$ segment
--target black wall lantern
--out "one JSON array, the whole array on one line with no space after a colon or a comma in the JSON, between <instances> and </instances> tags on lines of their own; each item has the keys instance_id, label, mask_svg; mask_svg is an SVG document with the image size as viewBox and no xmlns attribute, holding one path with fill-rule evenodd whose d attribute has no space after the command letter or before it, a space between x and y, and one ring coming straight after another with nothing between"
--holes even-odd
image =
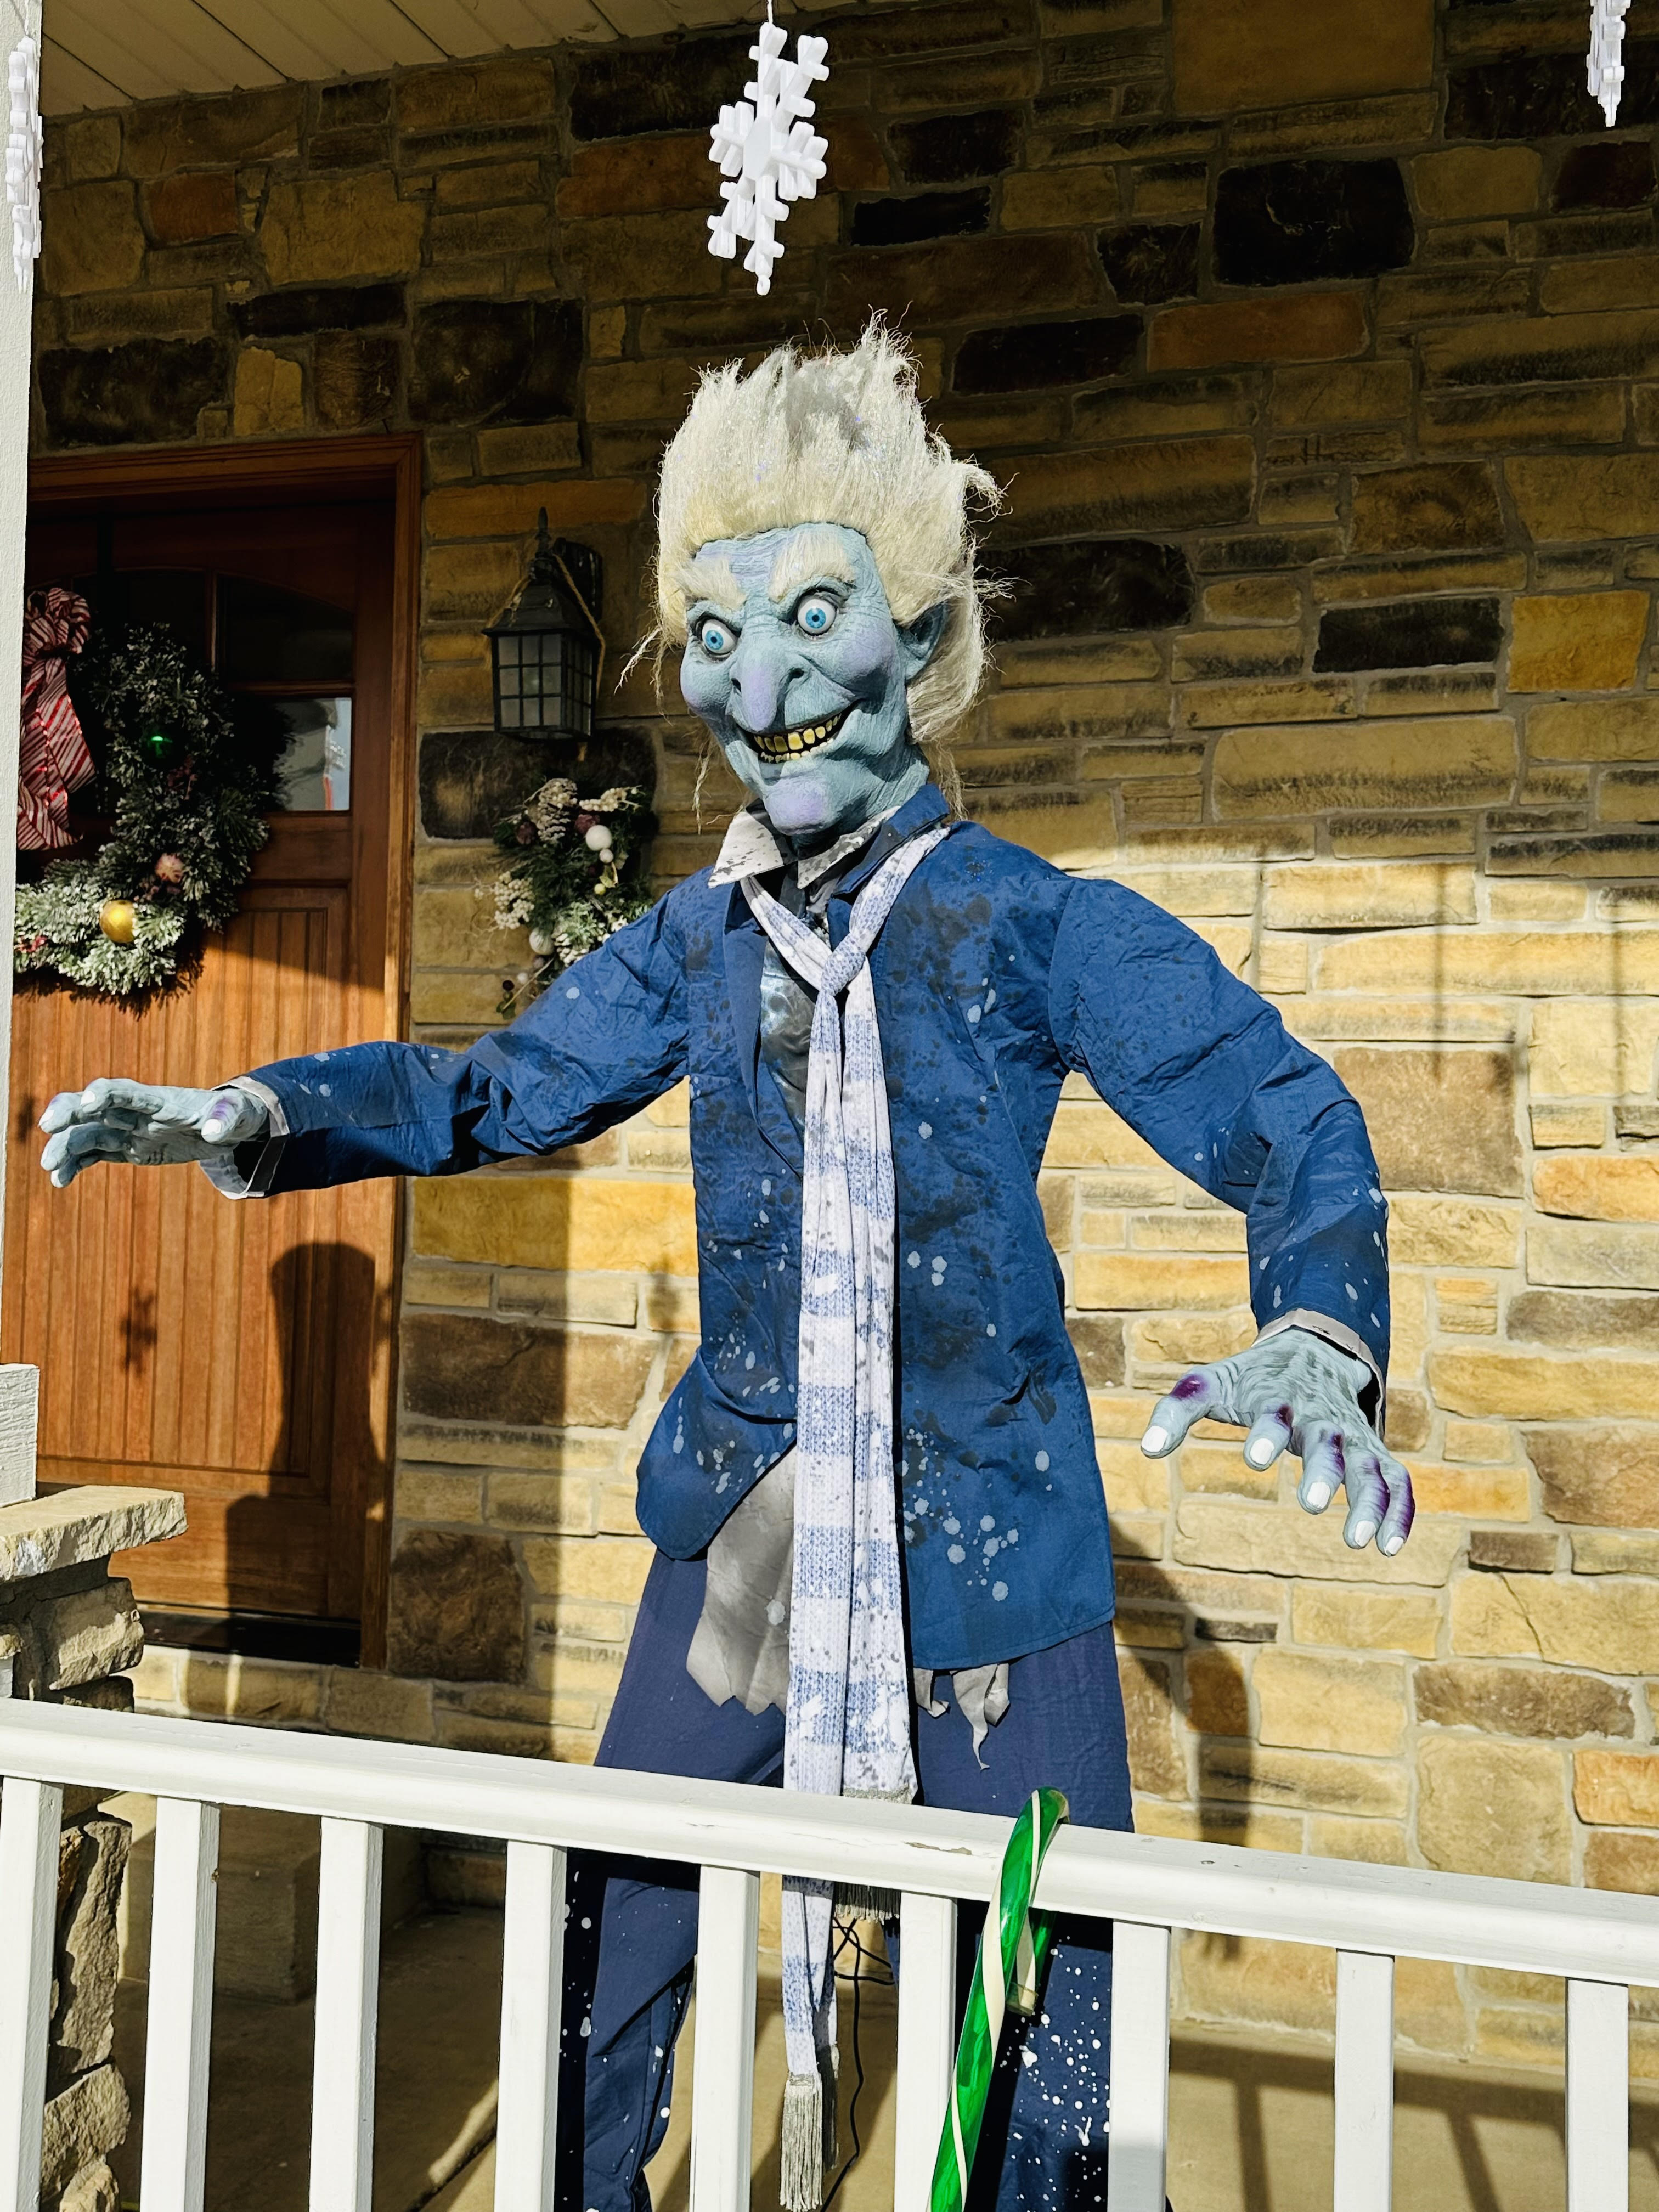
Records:
<instances>
[{"instance_id":1,"label":"black wall lantern","mask_svg":"<svg viewBox=\"0 0 1659 2212\"><path fill-rule=\"evenodd\" d=\"M496 729L547 738L591 738L605 647L598 618L601 611L602 563L596 550L563 539L550 540L546 510L539 512L536 547L523 585L511 605L489 629L492 647L495 713Z\"/></svg>"}]
</instances>

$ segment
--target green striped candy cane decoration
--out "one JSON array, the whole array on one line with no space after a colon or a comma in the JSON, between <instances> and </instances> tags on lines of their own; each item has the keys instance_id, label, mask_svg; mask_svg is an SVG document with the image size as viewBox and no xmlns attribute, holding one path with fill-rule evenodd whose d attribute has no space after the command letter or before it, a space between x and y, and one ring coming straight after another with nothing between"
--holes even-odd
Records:
<instances>
[{"instance_id":1,"label":"green striped candy cane decoration","mask_svg":"<svg viewBox=\"0 0 1659 2212\"><path fill-rule=\"evenodd\" d=\"M963 2212L1006 2012L1035 2013L1050 1932L1044 1916L1030 1914L1030 1901L1040 1867L1055 1831L1070 1817L1066 1798L1056 1790L1037 1790L1017 1820L1003 1856L997 1893L988 1906L968 2006L957 2047L949 2109L945 2118L932 2187L930 2212Z\"/></svg>"}]
</instances>

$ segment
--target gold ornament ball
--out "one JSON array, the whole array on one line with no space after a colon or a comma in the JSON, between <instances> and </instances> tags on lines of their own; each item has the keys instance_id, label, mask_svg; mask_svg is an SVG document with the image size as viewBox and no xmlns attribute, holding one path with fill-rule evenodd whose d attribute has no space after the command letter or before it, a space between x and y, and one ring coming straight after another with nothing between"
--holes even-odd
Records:
<instances>
[{"instance_id":1,"label":"gold ornament ball","mask_svg":"<svg viewBox=\"0 0 1659 2212\"><path fill-rule=\"evenodd\" d=\"M98 914L100 928L110 941L119 945L132 945L135 938L136 911L133 902L112 898L104 901Z\"/></svg>"}]
</instances>

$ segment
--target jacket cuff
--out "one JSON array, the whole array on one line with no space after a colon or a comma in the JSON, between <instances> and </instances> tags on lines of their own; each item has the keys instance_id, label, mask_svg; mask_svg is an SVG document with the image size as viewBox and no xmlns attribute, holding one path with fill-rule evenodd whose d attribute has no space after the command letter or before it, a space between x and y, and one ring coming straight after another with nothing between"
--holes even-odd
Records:
<instances>
[{"instance_id":1,"label":"jacket cuff","mask_svg":"<svg viewBox=\"0 0 1659 2212\"><path fill-rule=\"evenodd\" d=\"M1313 1310L1297 1309L1281 1316L1259 1331L1256 1341L1261 1342L1293 1328L1315 1335L1362 1362L1371 1378L1360 1393L1361 1407L1381 1436L1386 1411L1385 1382L1376 1358L1364 1340L1348 1325Z\"/></svg>"},{"instance_id":2,"label":"jacket cuff","mask_svg":"<svg viewBox=\"0 0 1659 2212\"><path fill-rule=\"evenodd\" d=\"M264 1133L230 1148L223 1158L205 1159L200 1163L208 1179L222 1194L235 1200L268 1197L289 1132L288 1120L280 1099L270 1087L253 1078L240 1078L216 1088L240 1091L258 1100L267 1112L267 1128Z\"/></svg>"}]
</instances>

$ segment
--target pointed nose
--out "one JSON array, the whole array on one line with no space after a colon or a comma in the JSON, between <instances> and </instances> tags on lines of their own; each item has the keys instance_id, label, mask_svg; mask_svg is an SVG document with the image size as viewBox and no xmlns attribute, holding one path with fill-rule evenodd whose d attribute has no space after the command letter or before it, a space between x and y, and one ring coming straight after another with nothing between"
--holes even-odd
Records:
<instances>
[{"instance_id":1,"label":"pointed nose","mask_svg":"<svg viewBox=\"0 0 1659 2212\"><path fill-rule=\"evenodd\" d=\"M782 727L788 690L796 678L806 674L805 666L781 639L763 630L758 634L746 632L733 657L731 677L732 696L737 718L746 731L764 733Z\"/></svg>"}]
</instances>

